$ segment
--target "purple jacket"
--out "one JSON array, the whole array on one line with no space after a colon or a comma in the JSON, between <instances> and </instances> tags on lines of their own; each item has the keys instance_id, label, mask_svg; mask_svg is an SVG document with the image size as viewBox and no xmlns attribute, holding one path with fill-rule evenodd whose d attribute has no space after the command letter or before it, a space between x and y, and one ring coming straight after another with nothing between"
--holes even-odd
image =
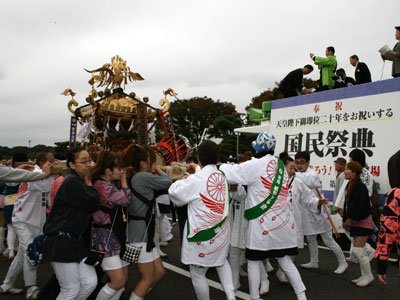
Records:
<instances>
[{"instance_id":1,"label":"purple jacket","mask_svg":"<svg viewBox=\"0 0 400 300\"><path fill-rule=\"evenodd\" d=\"M97 180L94 185L94 187L100 195L100 205L111 209L117 206L120 207L127 207L131 201L131 193L129 188L119 188L113 183L102 180ZM115 233L113 232L110 233L110 229L102 228L92 228L92 248L105 253L104 257L109 257L121 254L120 253L121 246ZM103 225L112 224L112 220L110 220L110 215L101 210L93 212L93 224ZM117 216L121 216L120 212ZM108 242L109 235L110 237Z\"/></svg>"}]
</instances>

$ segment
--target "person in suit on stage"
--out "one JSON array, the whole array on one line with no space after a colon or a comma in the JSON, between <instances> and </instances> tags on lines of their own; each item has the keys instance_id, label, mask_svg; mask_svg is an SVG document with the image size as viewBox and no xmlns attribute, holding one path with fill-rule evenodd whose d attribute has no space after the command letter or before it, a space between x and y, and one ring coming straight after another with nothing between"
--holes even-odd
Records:
<instances>
[{"instance_id":1,"label":"person in suit on stage","mask_svg":"<svg viewBox=\"0 0 400 300\"><path fill-rule=\"evenodd\" d=\"M371 79L371 75L368 67L365 63L361 62L359 62L359 59L357 55L353 55L349 57L350 63L350 64L355 67L355 78L357 86L359 84L368 83L372 81Z\"/></svg>"},{"instance_id":2,"label":"person in suit on stage","mask_svg":"<svg viewBox=\"0 0 400 300\"><path fill-rule=\"evenodd\" d=\"M306 65L302 68L299 68L292 71L286 75L286 76L281 82L279 86L279 90L281 91L285 98L297 96L302 92L306 93L310 93L311 91L303 86L302 79L303 81L303 75L307 75L313 71L313 67L310 65Z\"/></svg>"}]
</instances>

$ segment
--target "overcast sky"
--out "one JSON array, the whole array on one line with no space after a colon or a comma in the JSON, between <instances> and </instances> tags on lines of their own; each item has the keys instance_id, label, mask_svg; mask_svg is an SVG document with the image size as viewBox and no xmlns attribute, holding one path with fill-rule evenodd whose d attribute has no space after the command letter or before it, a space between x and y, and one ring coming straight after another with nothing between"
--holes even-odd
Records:
<instances>
[{"instance_id":1,"label":"overcast sky","mask_svg":"<svg viewBox=\"0 0 400 300\"><path fill-rule=\"evenodd\" d=\"M382 77L383 64L377 49L386 44L392 48L395 44L394 27L400 25L400 1L352 0L320 1L216 0L191 1L186 0L76 1L0 0L0 99L1 103L0 134L0 146L28 145L28 139L32 145L42 144L51 145L55 142L68 140L70 112L66 109L69 98L60 94L66 88L73 88L80 105L84 104L90 87L87 82L91 76L82 69L95 69L110 61L112 56L118 55L125 59L133 71L141 73L145 81L128 84L126 92L134 91L140 98L150 97L150 104L157 107L163 91L172 87L182 100L198 96L208 96L215 100L231 101L241 113L251 99L281 80L288 72L311 62L309 52L324 56L326 46L334 45L339 67L344 68L348 75L354 76L354 69L347 58L356 53L370 68L373 80L388 79L391 73L391 63L386 63ZM319 73L315 71L308 76L318 79Z\"/></svg>"}]
</instances>

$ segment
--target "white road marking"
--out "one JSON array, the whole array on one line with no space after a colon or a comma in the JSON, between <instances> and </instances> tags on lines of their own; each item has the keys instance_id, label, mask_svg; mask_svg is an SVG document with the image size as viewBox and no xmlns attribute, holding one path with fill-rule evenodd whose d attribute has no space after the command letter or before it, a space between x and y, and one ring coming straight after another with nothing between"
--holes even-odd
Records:
<instances>
[{"instance_id":1,"label":"white road marking","mask_svg":"<svg viewBox=\"0 0 400 300\"><path fill-rule=\"evenodd\" d=\"M191 278L190 273L190 272L171 264L164 262L163 263L164 267L169 270L177 273L186 277ZM208 279L207 278L208 285L223 292L225 292L224 291L221 284L212 280ZM235 294L237 298L241 299L250 300L250 295L241 291L237 291Z\"/></svg>"}]
</instances>

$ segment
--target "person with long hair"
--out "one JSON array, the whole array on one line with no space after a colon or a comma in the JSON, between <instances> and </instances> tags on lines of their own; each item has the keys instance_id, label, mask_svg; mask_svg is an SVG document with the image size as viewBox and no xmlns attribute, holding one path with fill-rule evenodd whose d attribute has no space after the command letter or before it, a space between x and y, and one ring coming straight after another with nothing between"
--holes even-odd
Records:
<instances>
[{"instance_id":1,"label":"person with long hair","mask_svg":"<svg viewBox=\"0 0 400 300\"><path fill-rule=\"evenodd\" d=\"M133 167L135 173L130 180L132 195L132 200L129 206L128 213L128 242L142 248L138 260L138 268L141 275L141 279L134 289L129 299L132 300L142 300L147 294L165 274L165 270L162 263L159 252L154 244L155 220L154 210L156 191L167 190L173 181L156 165L156 157L154 152L151 148L132 144L122 151L121 156L125 164Z\"/></svg>"},{"instance_id":2,"label":"person with long hair","mask_svg":"<svg viewBox=\"0 0 400 300\"><path fill-rule=\"evenodd\" d=\"M371 206L367 188L360 178L360 174L362 174L362 166L356 162L350 162L346 164L345 172L345 178L349 181L347 185L343 218L343 228L349 230L352 237L354 237L354 245L352 250L353 254L357 259L359 263L361 271L361 276L357 279L352 280L352 283L360 287L364 287L370 284L374 279L372 274L368 255L364 253L363 248L369 237L373 232L373 222L371 212Z\"/></svg>"},{"instance_id":3,"label":"person with long hair","mask_svg":"<svg viewBox=\"0 0 400 300\"><path fill-rule=\"evenodd\" d=\"M396 242L398 254L400 257L400 176L399 172L400 168L400 151L398 151L388 160L388 169L389 183L392 188L387 195L381 217L381 222L376 251L378 266L377 272L379 281L386 285L387 285L387 277L386 273L387 263L392 247Z\"/></svg>"},{"instance_id":4,"label":"person with long hair","mask_svg":"<svg viewBox=\"0 0 400 300\"><path fill-rule=\"evenodd\" d=\"M44 228L44 234L47 236L44 244L44 262L50 262L53 268L60 286L60 292L57 298L59 300L86 299L92 293L96 286L97 282L96 272L94 267L84 263L89 253L89 248L84 237L90 227L90 222L92 213L100 209L100 198L99 194L92 184L90 174L91 160L87 151L82 148L76 148L70 150L67 155L67 166L71 169L71 173L66 177L58 190L51 210Z\"/></svg>"},{"instance_id":5,"label":"person with long hair","mask_svg":"<svg viewBox=\"0 0 400 300\"><path fill-rule=\"evenodd\" d=\"M104 257L102 261L101 268L105 271L111 281L106 283L98 293L96 300L106 300L111 299L115 300L119 299L124 289L128 276L128 267L129 263L120 259L121 247L125 248L126 234L126 221L124 208L128 206L131 201L131 192L128 187L125 169L121 168L121 163L116 152L101 151L98 156L96 164L91 171L91 177L94 182L94 187L98 192L100 196L100 210L94 212L93 217L92 240L91 245L94 250L104 253Z\"/></svg>"},{"instance_id":6,"label":"person with long hair","mask_svg":"<svg viewBox=\"0 0 400 300\"><path fill-rule=\"evenodd\" d=\"M364 183L367 188L370 200L374 192L373 189L374 182L375 180L373 175L369 171L367 167L366 158L365 152L357 148L352 150L349 154L349 161L359 163L362 167L362 172L359 177L362 183ZM334 204L338 209L341 216L343 216L343 208L345 204L346 186L347 188L348 180L345 179L338 193ZM354 263L358 263L358 259L351 253L353 253L352 249L354 245L354 238L350 236L350 232L345 231L346 236L347 236L351 243L350 250L350 255L346 259L346 260ZM367 254L370 261L375 258L375 249L366 241L363 252Z\"/></svg>"}]
</instances>

